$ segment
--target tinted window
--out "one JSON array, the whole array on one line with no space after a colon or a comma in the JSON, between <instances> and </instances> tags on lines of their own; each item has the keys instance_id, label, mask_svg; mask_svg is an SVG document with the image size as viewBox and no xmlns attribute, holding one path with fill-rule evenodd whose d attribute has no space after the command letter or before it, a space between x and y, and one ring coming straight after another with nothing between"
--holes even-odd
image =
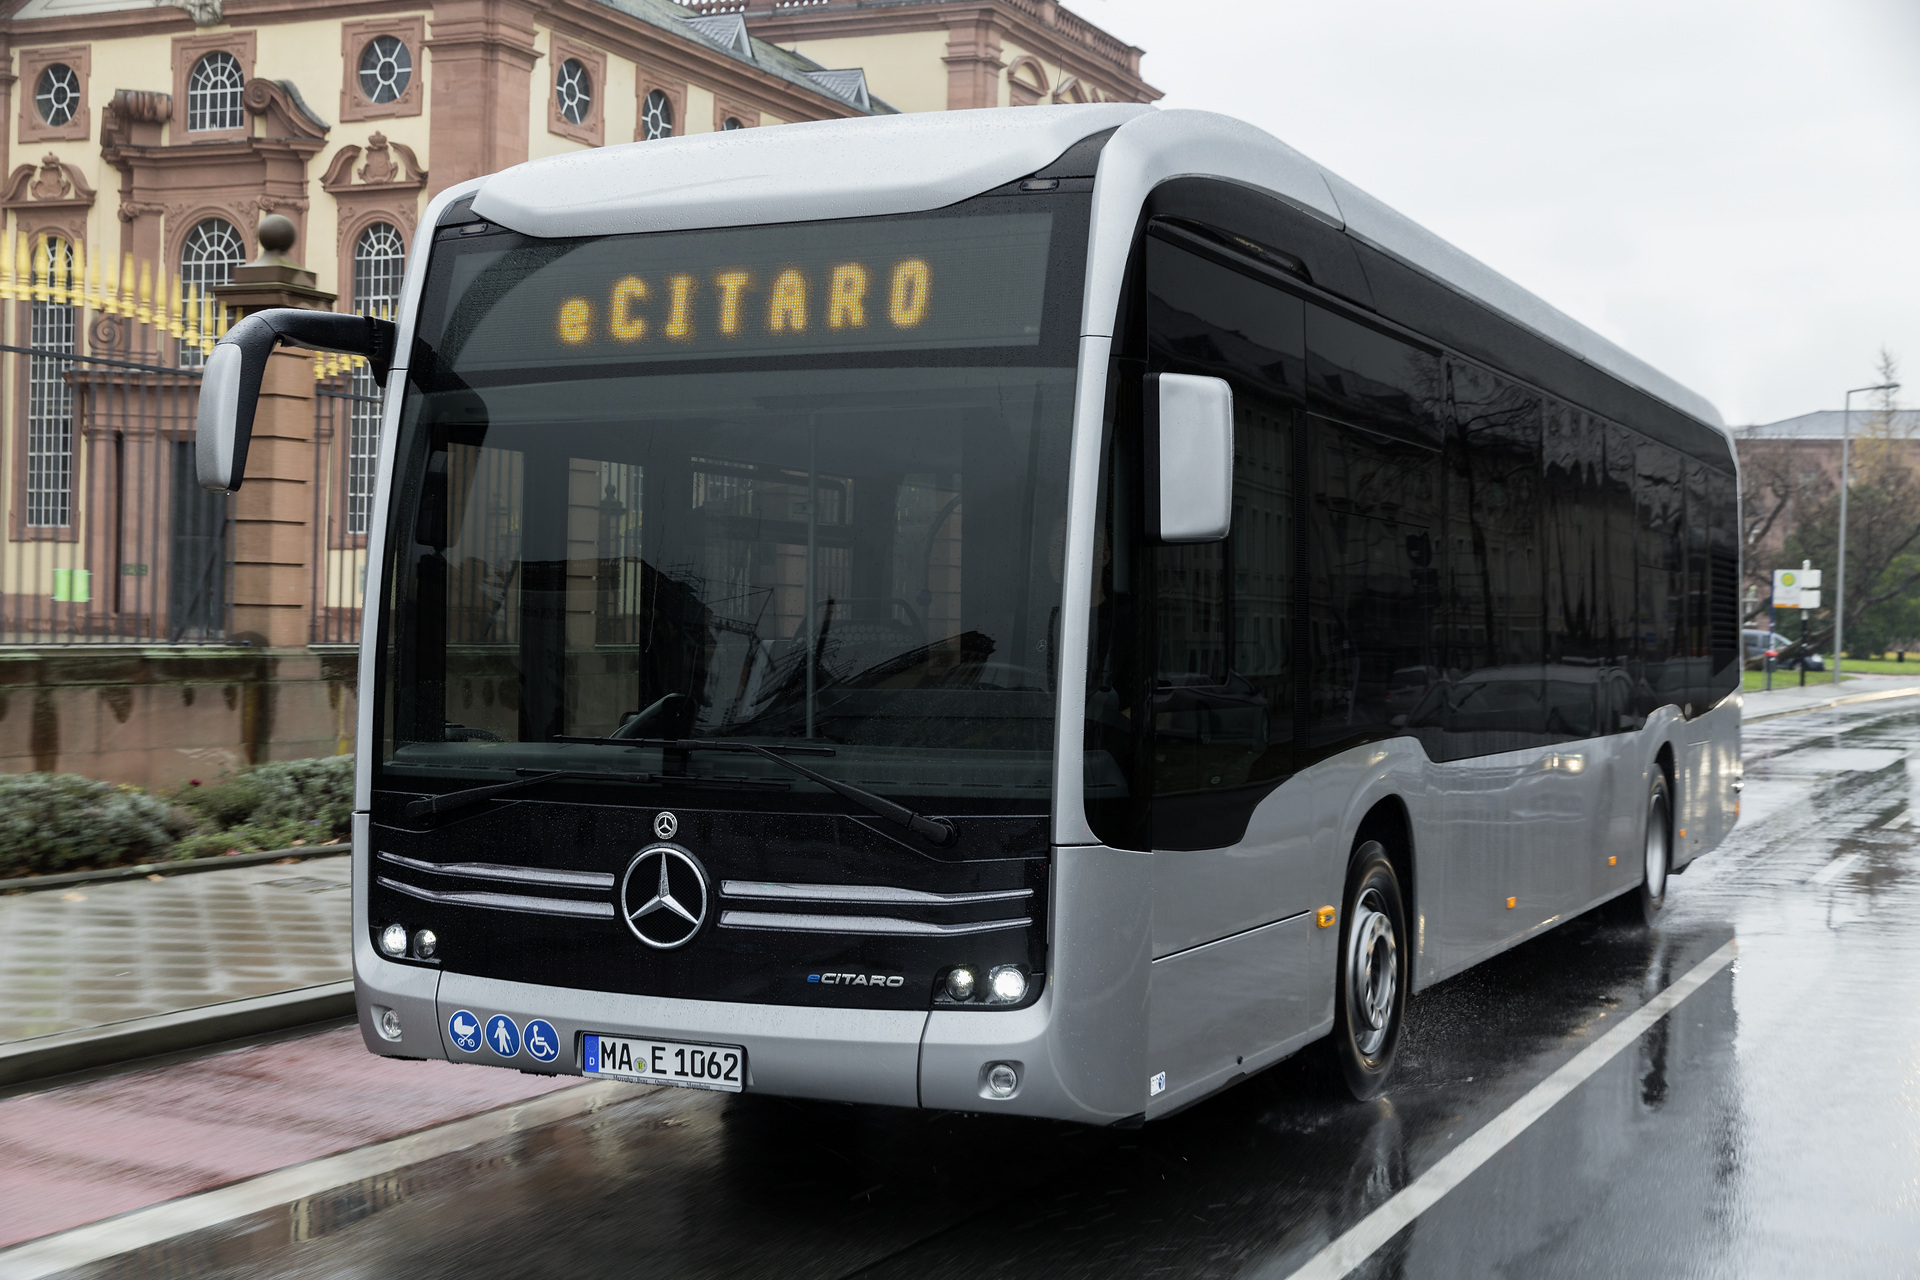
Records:
<instances>
[{"instance_id":1,"label":"tinted window","mask_svg":"<svg viewBox=\"0 0 1920 1280\"><path fill-rule=\"evenodd\" d=\"M1302 393L1304 373L1304 303L1247 275L1157 239L1149 238L1146 252L1148 272L1147 319L1155 368L1227 378L1243 387L1297 399Z\"/></svg>"},{"instance_id":2,"label":"tinted window","mask_svg":"<svg viewBox=\"0 0 1920 1280\"><path fill-rule=\"evenodd\" d=\"M1308 416L1309 475L1307 545L1309 604L1308 734L1315 757L1399 731L1435 673L1435 620L1439 575L1435 565L1439 526L1435 450Z\"/></svg>"},{"instance_id":3,"label":"tinted window","mask_svg":"<svg viewBox=\"0 0 1920 1280\"><path fill-rule=\"evenodd\" d=\"M1150 370L1223 376L1233 385L1235 402L1235 510L1229 540L1215 545L1152 547L1152 730L1153 844L1164 849L1215 847L1239 840L1253 805L1293 769L1295 513L1293 416L1304 362L1301 300L1182 248L1149 240L1147 297Z\"/></svg>"},{"instance_id":4,"label":"tinted window","mask_svg":"<svg viewBox=\"0 0 1920 1280\"><path fill-rule=\"evenodd\" d=\"M1632 715L1648 700L1633 691L1642 677L1641 653L1651 623L1643 618L1637 506L1635 502L1637 438L1627 429L1609 423L1605 429L1605 473L1601 498L1605 513L1607 544L1607 582L1606 603L1608 660L1624 672L1628 693L1620 714L1628 718L1611 723L1614 732L1639 727Z\"/></svg>"},{"instance_id":5,"label":"tinted window","mask_svg":"<svg viewBox=\"0 0 1920 1280\"><path fill-rule=\"evenodd\" d=\"M1708 533L1710 578L1709 643L1712 659L1708 703L1716 702L1739 685L1739 647L1736 638L1740 623L1737 491L1735 477L1716 470L1708 470L1706 488L1710 524Z\"/></svg>"},{"instance_id":6,"label":"tinted window","mask_svg":"<svg viewBox=\"0 0 1920 1280\"><path fill-rule=\"evenodd\" d=\"M1311 304L1306 308L1309 404L1331 416L1438 446L1440 436L1436 408L1440 400L1440 363L1438 359L1391 336Z\"/></svg>"},{"instance_id":7,"label":"tinted window","mask_svg":"<svg viewBox=\"0 0 1920 1280\"><path fill-rule=\"evenodd\" d=\"M1546 556L1547 642L1549 663L1587 667L1602 663L1608 655L1605 609L1607 544L1604 475L1604 429L1599 420L1568 406L1553 403L1545 414L1543 449L1546 514Z\"/></svg>"},{"instance_id":8,"label":"tinted window","mask_svg":"<svg viewBox=\"0 0 1920 1280\"><path fill-rule=\"evenodd\" d=\"M1446 561L1443 569L1445 666L1454 680L1498 681L1500 695L1474 693L1432 703L1413 723L1428 731L1429 749L1441 758L1516 748L1538 742L1545 730L1542 658L1545 626L1540 445L1542 407L1534 394L1474 365L1451 362L1454 424L1445 455ZM1446 742L1443 735L1456 731L1474 735L1471 741ZM1522 699L1511 686L1528 683L1535 692ZM1456 725L1451 708L1465 716Z\"/></svg>"},{"instance_id":9,"label":"tinted window","mask_svg":"<svg viewBox=\"0 0 1920 1280\"><path fill-rule=\"evenodd\" d=\"M1636 544L1641 660L1640 711L1644 714L1660 706L1685 698L1684 638L1685 598L1682 512L1681 457L1668 447L1640 439L1635 445Z\"/></svg>"}]
</instances>

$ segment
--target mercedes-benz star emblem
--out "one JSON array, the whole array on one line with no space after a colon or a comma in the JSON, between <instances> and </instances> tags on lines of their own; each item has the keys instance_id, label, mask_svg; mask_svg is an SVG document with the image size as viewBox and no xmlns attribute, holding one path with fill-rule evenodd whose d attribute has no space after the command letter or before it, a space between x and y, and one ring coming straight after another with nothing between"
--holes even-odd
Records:
<instances>
[{"instance_id":1,"label":"mercedes-benz star emblem","mask_svg":"<svg viewBox=\"0 0 1920 1280\"><path fill-rule=\"evenodd\" d=\"M657 838L661 840L670 840L676 835L678 827L677 817L671 811L661 811L654 820L653 829Z\"/></svg>"},{"instance_id":2,"label":"mercedes-benz star emblem","mask_svg":"<svg viewBox=\"0 0 1920 1280\"><path fill-rule=\"evenodd\" d=\"M674 846L658 845L642 850L630 864L621 883L620 908L628 927L640 941L656 949L673 949L689 943L699 932L709 911L708 882L704 870L692 855Z\"/></svg>"}]
</instances>

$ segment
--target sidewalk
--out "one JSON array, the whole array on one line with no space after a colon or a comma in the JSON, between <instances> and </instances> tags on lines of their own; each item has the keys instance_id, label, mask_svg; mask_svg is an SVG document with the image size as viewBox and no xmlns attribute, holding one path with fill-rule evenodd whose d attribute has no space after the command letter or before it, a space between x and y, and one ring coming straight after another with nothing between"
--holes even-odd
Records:
<instances>
[{"instance_id":1,"label":"sidewalk","mask_svg":"<svg viewBox=\"0 0 1920 1280\"><path fill-rule=\"evenodd\" d=\"M1920 671L1913 678L1873 674L1845 675L1838 686L1831 683L1811 684L1801 688L1796 682L1796 673L1776 672L1776 685L1772 691L1751 691L1744 694L1742 721L1748 722L1782 715L1862 702L1920 696Z\"/></svg>"},{"instance_id":2,"label":"sidewalk","mask_svg":"<svg viewBox=\"0 0 1920 1280\"><path fill-rule=\"evenodd\" d=\"M350 858L340 856L128 881L59 887L0 896L0 1051L22 1048L21 1042L94 1031L165 1015L350 981Z\"/></svg>"}]
</instances>

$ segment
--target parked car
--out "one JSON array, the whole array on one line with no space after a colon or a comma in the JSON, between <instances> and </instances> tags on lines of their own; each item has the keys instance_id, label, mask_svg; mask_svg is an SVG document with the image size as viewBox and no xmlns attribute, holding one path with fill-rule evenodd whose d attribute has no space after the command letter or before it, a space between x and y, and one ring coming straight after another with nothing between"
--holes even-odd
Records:
<instances>
[{"instance_id":1,"label":"parked car","mask_svg":"<svg viewBox=\"0 0 1920 1280\"><path fill-rule=\"evenodd\" d=\"M1764 669L1764 661L1770 652L1776 657L1776 670L1797 670L1822 671L1826 669L1823 655L1816 652L1801 653L1799 642L1778 633L1755 629L1747 629L1742 632L1747 668Z\"/></svg>"}]
</instances>

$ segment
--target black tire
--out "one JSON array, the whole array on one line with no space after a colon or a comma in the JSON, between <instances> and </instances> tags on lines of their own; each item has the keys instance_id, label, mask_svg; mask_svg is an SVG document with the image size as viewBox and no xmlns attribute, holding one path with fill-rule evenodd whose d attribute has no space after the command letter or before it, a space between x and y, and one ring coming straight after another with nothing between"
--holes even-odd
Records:
<instances>
[{"instance_id":1,"label":"black tire","mask_svg":"<svg viewBox=\"0 0 1920 1280\"><path fill-rule=\"evenodd\" d=\"M1642 873L1639 885L1611 903L1621 923L1643 928L1652 926L1657 920L1664 905L1672 870L1673 824L1670 788L1664 772L1656 767L1649 785L1647 800L1643 813L1643 834L1638 856Z\"/></svg>"},{"instance_id":2,"label":"black tire","mask_svg":"<svg viewBox=\"0 0 1920 1280\"><path fill-rule=\"evenodd\" d=\"M1392 1074L1404 1022L1410 957L1404 896L1385 847L1377 839L1358 843L1352 858L1342 908L1332 1053L1351 1094L1360 1101L1377 1097L1386 1087Z\"/></svg>"}]
</instances>

